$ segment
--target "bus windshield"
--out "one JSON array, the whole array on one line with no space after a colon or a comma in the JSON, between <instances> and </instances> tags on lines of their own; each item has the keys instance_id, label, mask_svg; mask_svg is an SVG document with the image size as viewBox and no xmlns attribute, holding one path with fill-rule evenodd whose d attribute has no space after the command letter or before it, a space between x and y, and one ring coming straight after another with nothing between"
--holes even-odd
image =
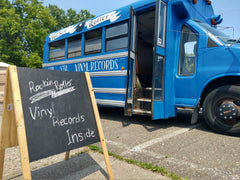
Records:
<instances>
[{"instance_id":1,"label":"bus windshield","mask_svg":"<svg viewBox=\"0 0 240 180\"><path fill-rule=\"evenodd\" d=\"M194 21L196 22L208 32L212 35L219 39L221 41L226 44L229 44L234 42L234 40L232 39L227 35L215 28L206 23L196 20Z\"/></svg>"}]
</instances>

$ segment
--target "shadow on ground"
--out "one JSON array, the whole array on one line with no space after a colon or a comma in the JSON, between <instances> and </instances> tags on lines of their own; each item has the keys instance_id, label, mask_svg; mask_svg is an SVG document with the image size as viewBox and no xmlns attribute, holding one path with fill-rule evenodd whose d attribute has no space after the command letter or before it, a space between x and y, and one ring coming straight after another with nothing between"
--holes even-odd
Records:
<instances>
[{"instance_id":1,"label":"shadow on ground","mask_svg":"<svg viewBox=\"0 0 240 180\"><path fill-rule=\"evenodd\" d=\"M108 179L108 175L102 167L87 153L84 153L77 156L73 157L72 157L68 160L59 162L42 168L36 170L32 170L31 175L32 175L32 179L37 180L49 179L54 180L60 180L77 179L81 179L90 175L98 171L100 171L104 177L105 175L106 179ZM13 177L7 178L5 178L9 180L16 179L20 179L22 178L22 174L20 174Z\"/></svg>"},{"instance_id":2,"label":"shadow on ground","mask_svg":"<svg viewBox=\"0 0 240 180\"><path fill-rule=\"evenodd\" d=\"M123 127L126 127L132 124L142 125L142 126L150 132L161 129L166 129L172 127L179 127L183 128L191 126L191 111L179 111L177 115L177 117L167 119L153 120L152 120L150 116L136 115L134 115L130 117L124 116L124 111L122 108L110 107L100 107L99 110L100 115L102 119L121 122ZM195 128L204 131L210 132L212 131L206 124L200 113L198 123L202 123L201 124Z\"/></svg>"}]
</instances>

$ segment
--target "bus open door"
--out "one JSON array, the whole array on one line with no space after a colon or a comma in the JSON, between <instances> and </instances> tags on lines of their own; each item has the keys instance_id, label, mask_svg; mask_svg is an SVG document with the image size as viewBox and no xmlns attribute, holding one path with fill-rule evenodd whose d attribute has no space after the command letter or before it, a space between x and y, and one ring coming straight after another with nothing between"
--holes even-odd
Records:
<instances>
[{"instance_id":1,"label":"bus open door","mask_svg":"<svg viewBox=\"0 0 240 180\"><path fill-rule=\"evenodd\" d=\"M160 0L156 0L156 6L148 9L136 15L134 10L131 6L130 29L128 61L128 77L126 102L125 111L125 115L131 116L132 114L136 114L147 115L152 116L152 119L161 119L165 118L165 109L164 86L165 52L166 16L167 11L167 7L166 3Z\"/></svg>"},{"instance_id":2,"label":"bus open door","mask_svg":"<svg viewBox=\"0 0 240 180\"><path fill-rule=\"evenodd\" d=\"M125 115L127 116L131 116L133 112L134 97L135 81L136 74L135 70L136 60L136 50L137 32L137 18L136 13L132 6L130 8L130 23L129 21L130 26L129 30L130 34L129 36L128 53L128 63L127 82L126 94L125 109Z\"/></svg>"},{"instance_id":3,"label":"bus open door","mask_svg":"<svg viewBox=\"0 0 240 180\"><path fill-rule=\"evenodd\" d=\"M153 66L152 71L153 69L152 84L152 119L160 119L165 118L165 95L164 97L165 91L164 85L165 69L165 44L166 22L166 4L160 0L157 0L156 4L155 17L155 27L154 38L153 59Z\"/></svg>"}]
</instances>

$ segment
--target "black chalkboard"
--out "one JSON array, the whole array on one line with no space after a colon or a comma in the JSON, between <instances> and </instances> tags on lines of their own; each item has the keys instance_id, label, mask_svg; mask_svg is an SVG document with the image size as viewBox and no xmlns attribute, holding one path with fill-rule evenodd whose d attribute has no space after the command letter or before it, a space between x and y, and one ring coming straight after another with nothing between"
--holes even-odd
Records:
<instances>
[{"instance_id":1,"label":"black chalkboard","mask_svg":"<svg viewBox=\"0 0 240 180\"><path fill-rule=\"evenodd\" d=\"M44 158L53 155L98 142L100 141L90 95L85 75L84 73L68 72L38 69L23 68L17 67L23 110L26 132L29 156L30 162Z\"/></svg>"}]
</instances>

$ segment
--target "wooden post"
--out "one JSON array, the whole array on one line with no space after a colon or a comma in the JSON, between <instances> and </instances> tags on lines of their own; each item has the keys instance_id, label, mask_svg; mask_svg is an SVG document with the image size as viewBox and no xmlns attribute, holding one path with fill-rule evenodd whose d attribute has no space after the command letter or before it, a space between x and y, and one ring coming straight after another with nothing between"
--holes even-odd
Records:
<instances>
[{"instance_id":1,"label":"wooden post","mask_svg":"<svg viewBox=\"0 0 240 180\"><path fill-rule=\"evenodd\" d=\"M5 149L0 149L0 180L2 180L3 176L4 162L5 153Z\"/></svg>"},{"instance_id":2,"label":"wooden post","mask_svg":"<svg viewBox=\"0 0 240 180\"><path fill-rule=\"evenodd\" d=\"M7 71L5 73L5 80L1 79L1 83L4 82L5 86L3 93L4 91L3 111L2 119L0 122L1 123L0 128L1 126L0 133L0 179L4 178L3 177L4 162L5 154L5 149L9 147L13 147L13 146L17 145L16 134L16 129L14 117L12 112L7 110L8 104L9 103L10 105L12 101L12 97L10 92L7 92L11 89L8 81L9 77L8 68Z\"/></svg>"},{"instance_id":3,"label":"wooden post","mask_svg":"<svg viewBox=\"0 0 240 180\"><path fill-rule=\"evenodd\" d=\"M11 92L13 96L13 106L16 123L17 129L17 134L20 151L21 165L22 163L23 178L29 180L31 179L31 174L29 158L27 142L26 135L24 118L23 114L22 103L18 78L17 70L16 66L10 66L9 68L9 72L11 87Z\"/></svg>"},{"instance_id":4,"label":"wooden post","mask_svg":"<svg viewBox=\"0 0 240 180\"><path fill-rule=\"evenodd\" d=\"M95 97L92 86L91 81L89 74L90 73L85 73L87 83L89 91L89 92L91 99L95 117L98 130L101 144L103 151L104 156L107 169L109 177L110 180L114 180L114 178L111 166L108 152L104 136L102 127L98 110L97 104L95 98Z\"/></svg>"},{"instance_id":5,"label":"wooden post","mask_svg":"<svg viewBox=\"0 0 240 180\"><path fill-rule=\"evenodd\" d=\"M4 149L16 146L18 145L17 136L16 121L13 108L13 100L12 89L9 76L9 69L7 69L4 94L3 113L2 118L0 134L0 148Z\"/></svg>"},{"instance_id":6,"label":"wooden post","mask_svg":"<svg viewBox=\"0 0 240 180\"><path fill-rule=\"evenodd\" d=\"M68 160L70 155L70 151L67 151L65 155L65 160Z\"/></svg>"}]
</instances>

